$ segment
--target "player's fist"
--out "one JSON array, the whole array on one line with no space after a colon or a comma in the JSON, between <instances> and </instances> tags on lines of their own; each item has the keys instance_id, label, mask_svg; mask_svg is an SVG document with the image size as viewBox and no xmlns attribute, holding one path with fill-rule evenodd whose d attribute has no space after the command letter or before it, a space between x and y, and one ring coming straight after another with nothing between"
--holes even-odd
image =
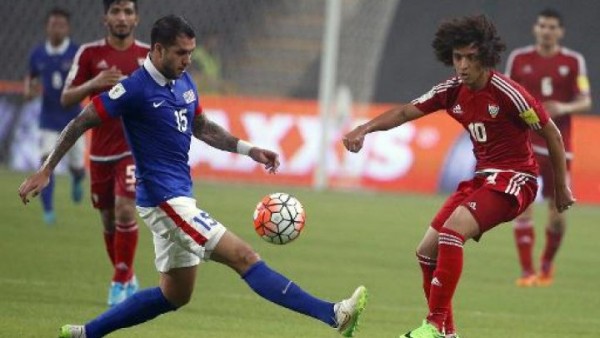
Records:
<instances>
[{"instance_id":1,"label":"player's fist","mask_svg":"<svg viewBox=\"0 0 600 338\"><path fill-rule=\"evenodd\" d=\"M561 213L569 209L575 202L575 200L569 187L566 186L561 188L557 188L555 192L555 206L560 213Z\"/></svg>"},{"instance_id":2,"label":"player's fist","mask_svg":"<svg viewBox=\"0 0 600 338\"><path fill-rule=\"evenodd\" d=\"M277 172L277 170L280 164L279 159L279 155L275 152L257 147L252 147L249 152L248 156L252 158L253 160L257 162L265 165L265 168L268 172L273 174Z\"/></svg>"},{"instance_id":3,"label":"player's fist","mask_svg":"<svg viewBox=\"0 0 600 338\"><path fill-rule=\"evenodd\" d=\"M44 170L40 170L26 179L20 186L18 192L21 199L24 204L28 204L30 196L35 198L41 191L44 188L48 185L50 176L51 173Z\"/></svg>"},{"instance_id":4,"label":"player's fist","mask_svg":"<svg viewBox=\"0 0 600 338\"><path fill-rule=\"evenodd\" d=\"M344 136L342 140L345 147L348 151L356 153L362 149L366 132L364 126L358 126Z\"/></svg>"},{"instance_id":5,"label":"player's fist","mask_svg":"<svg viewBox=\"0 0 600 338\"><path fill-rule=\"evenodd\" d=\"M113 66L109 69L104 70L99 73L92 80L93 87L98 90L101 90L105 88L114 86L122 79L123 75L120 70Z\"/></svg>"}]
</instances>

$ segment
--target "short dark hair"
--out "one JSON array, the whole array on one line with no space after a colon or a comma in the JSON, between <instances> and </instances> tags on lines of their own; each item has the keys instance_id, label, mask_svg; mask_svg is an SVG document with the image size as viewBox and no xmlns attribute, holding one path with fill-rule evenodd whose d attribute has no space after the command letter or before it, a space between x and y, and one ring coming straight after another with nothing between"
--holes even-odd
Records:
<instances>
[{"instance_id":1,"label":"short dark hair","mask_svg":"<svg viewBox=\"0 0 600 338\"><path fill-rule=\"evenodd\" d=\"M108 13L109 10L111 5L114 3L118 3L124 1L126 1L134 3L134 8L137 13L138 11L138 7L137 0L103 0L104 10L104 14Z\"/></svg>"},{"instance_id":2,"label":"short dark hair","mask_svg":"<svg viewBox=\"0 0 600 338\"><path fill-rule=\"evenodd\" d=\"M49 19L54 16L59 16L63 17L68 21L66 22L70 22L70 16L71 16L69 11L63 8L59 7L55 7L53 8L47 12L45 22L48 23Z\"/></svg>"},{"instance_id":3,"label":"short dark hair","mask_svg":"<svg viewBox=\"0 0 600 338\"><path fill-rule=\"evenodd\" d=\"M181 16L171 15L167 15L157 20L153 25L151 32L151 48L153 48L157 42L166 47L174 45L178 36L184 35L190 38L195 38L195 32L191 25Z\"/></svg>"},{"instance_id":4,"label":"short dark hair","mask_svg":"<svg viewBox=\"0 0 600 338\"><path fill-rule=\"evenodd\" d=\"M500 62L500 54L507 48L499 36L495 27L491 21L484 15L475 15L457 18L441 23L436 33L432 43L437 59L447 66L453 66L453 53L454 49L468 46L474 44L478 49L478 58L483 66L491 68Z\"/></svg>"},{"instance_id":5,"label":"short dark hair","mask_svg":"<svg viewBox=\"0 0 600 338\"><path fill-rule=\"evenodd\" d=\"M557 20L559 24L559 26L563 27L563 17L561 13L555 9L551 8L546 8L544 9L538 13L538 18L540 17L553 18Z\"/></svg>"}]
</instances>

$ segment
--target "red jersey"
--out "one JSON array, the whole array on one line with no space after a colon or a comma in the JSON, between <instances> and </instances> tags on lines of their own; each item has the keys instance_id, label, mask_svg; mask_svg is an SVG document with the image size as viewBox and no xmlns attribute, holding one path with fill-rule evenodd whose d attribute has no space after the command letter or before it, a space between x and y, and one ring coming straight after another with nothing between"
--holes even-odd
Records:
<instances>
[{"instance_id":1,"label":"red jersey","mask_svg":"<svg viewBox=\"0 0 600 338\"><path fill-rule=\"evenodd\" d=\"M427 114L443 109L469 132L476 161L476 171L488 172L507 171L514 171L537 176L538 172L538 166L533 154L529 129L539 130L548 122L549 118L546 112L540 104L518 84L495 71L491 71L489 79L484 88L474 91L465 86L459 78L453 78L435 86L427 93L412 102L418 109Z\"/></svg>"},{"instance_id":2,"label":"red jersey","mask_svg":"<svg viewBox=\"0 0 600 338\"><path fill-rule=\"evenodd\" d=\"M585 61L581 54L566 48L562 47L557 54L549 57L541 56L536 50L534 45L513 50L509 56L506 67L506 75L525 87L535 98L542 102L552 100L563 102L570 102L574 100L580 95L588 95L590 90ZM567 114L553 119L562 134L568 158L571 156L571 115ZM547 147L543 139L535 134L532 139L535 153L548 155Z\"/></svg>"},{"instance_id":3,"label":"red jersey","mask_svg":"<svg viewBox=\"0 0 600 338\"><path fill-rule=\"evenodd\" d=\"M66 82L66 86L78 86L93 78L102 71L114 66L127 76L131 74L142 65L151 47L136 40L128 49L120 51L115 49L107 43L106 38L82 45L75 56L72 67ZM90 159L94 161L113 161L131 154L125 138L121 119L110 119L92 130L92 137L90 153ZM91 97L111 88L107 87L90 95Z\"/></svg>"}]
</instances>

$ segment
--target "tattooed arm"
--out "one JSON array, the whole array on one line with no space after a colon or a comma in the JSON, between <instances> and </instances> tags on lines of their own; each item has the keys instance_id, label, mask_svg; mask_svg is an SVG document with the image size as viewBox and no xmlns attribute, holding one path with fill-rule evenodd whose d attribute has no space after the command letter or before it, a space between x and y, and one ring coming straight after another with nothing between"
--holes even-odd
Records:
<instances>
[{"instance_id":1,"label":"tattooed arm","mask_svg":"<svg viewBox=\"0 0 600 338\"><path fill-rule=\"evenodd\" d=\"M29 193L33 197L37 196L42 189L48 184L50 176L57 165L66 153L83 134L87 130L100 124L101 120L96 110L92 104L88 104L81 113L70 122L62 131L54 148L37 172L26 179L21 185L19 189L19 194L23 203L29 202Z\"/></svg>"},{"instance_id":2,"label":"tattooed arm","mask_svg":"<svg viewBox=\"0 0 600 338\"><path fill-rule=\"evenodd\" d=\"M233 136L227 131L217 124L211 121L203 114L199 114L194 119L192 132L195 137L213 147L219 149L230 152L237 152L237 146L239 138Z\"/></svg>"}]
</instances>

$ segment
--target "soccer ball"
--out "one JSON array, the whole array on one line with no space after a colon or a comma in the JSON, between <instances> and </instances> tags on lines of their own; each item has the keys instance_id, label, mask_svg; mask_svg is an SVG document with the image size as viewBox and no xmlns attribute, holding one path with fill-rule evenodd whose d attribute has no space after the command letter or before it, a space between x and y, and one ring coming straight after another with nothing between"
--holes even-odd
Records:
<instances>
[{"instance_id":1,"label":"soccer ball","mask_svg":"<svg viewBox=\"0 0 600 338\"><path fill-rule=\"evenodd\" d=\"M286 244L297 238L300 234L304 227L306 218L304 209L301 203L294 197L286 193L273 193L264 197L257 205L253 215L254 227L258 235L266 241L275 244Z\"/></svg>"}]
</instances>

